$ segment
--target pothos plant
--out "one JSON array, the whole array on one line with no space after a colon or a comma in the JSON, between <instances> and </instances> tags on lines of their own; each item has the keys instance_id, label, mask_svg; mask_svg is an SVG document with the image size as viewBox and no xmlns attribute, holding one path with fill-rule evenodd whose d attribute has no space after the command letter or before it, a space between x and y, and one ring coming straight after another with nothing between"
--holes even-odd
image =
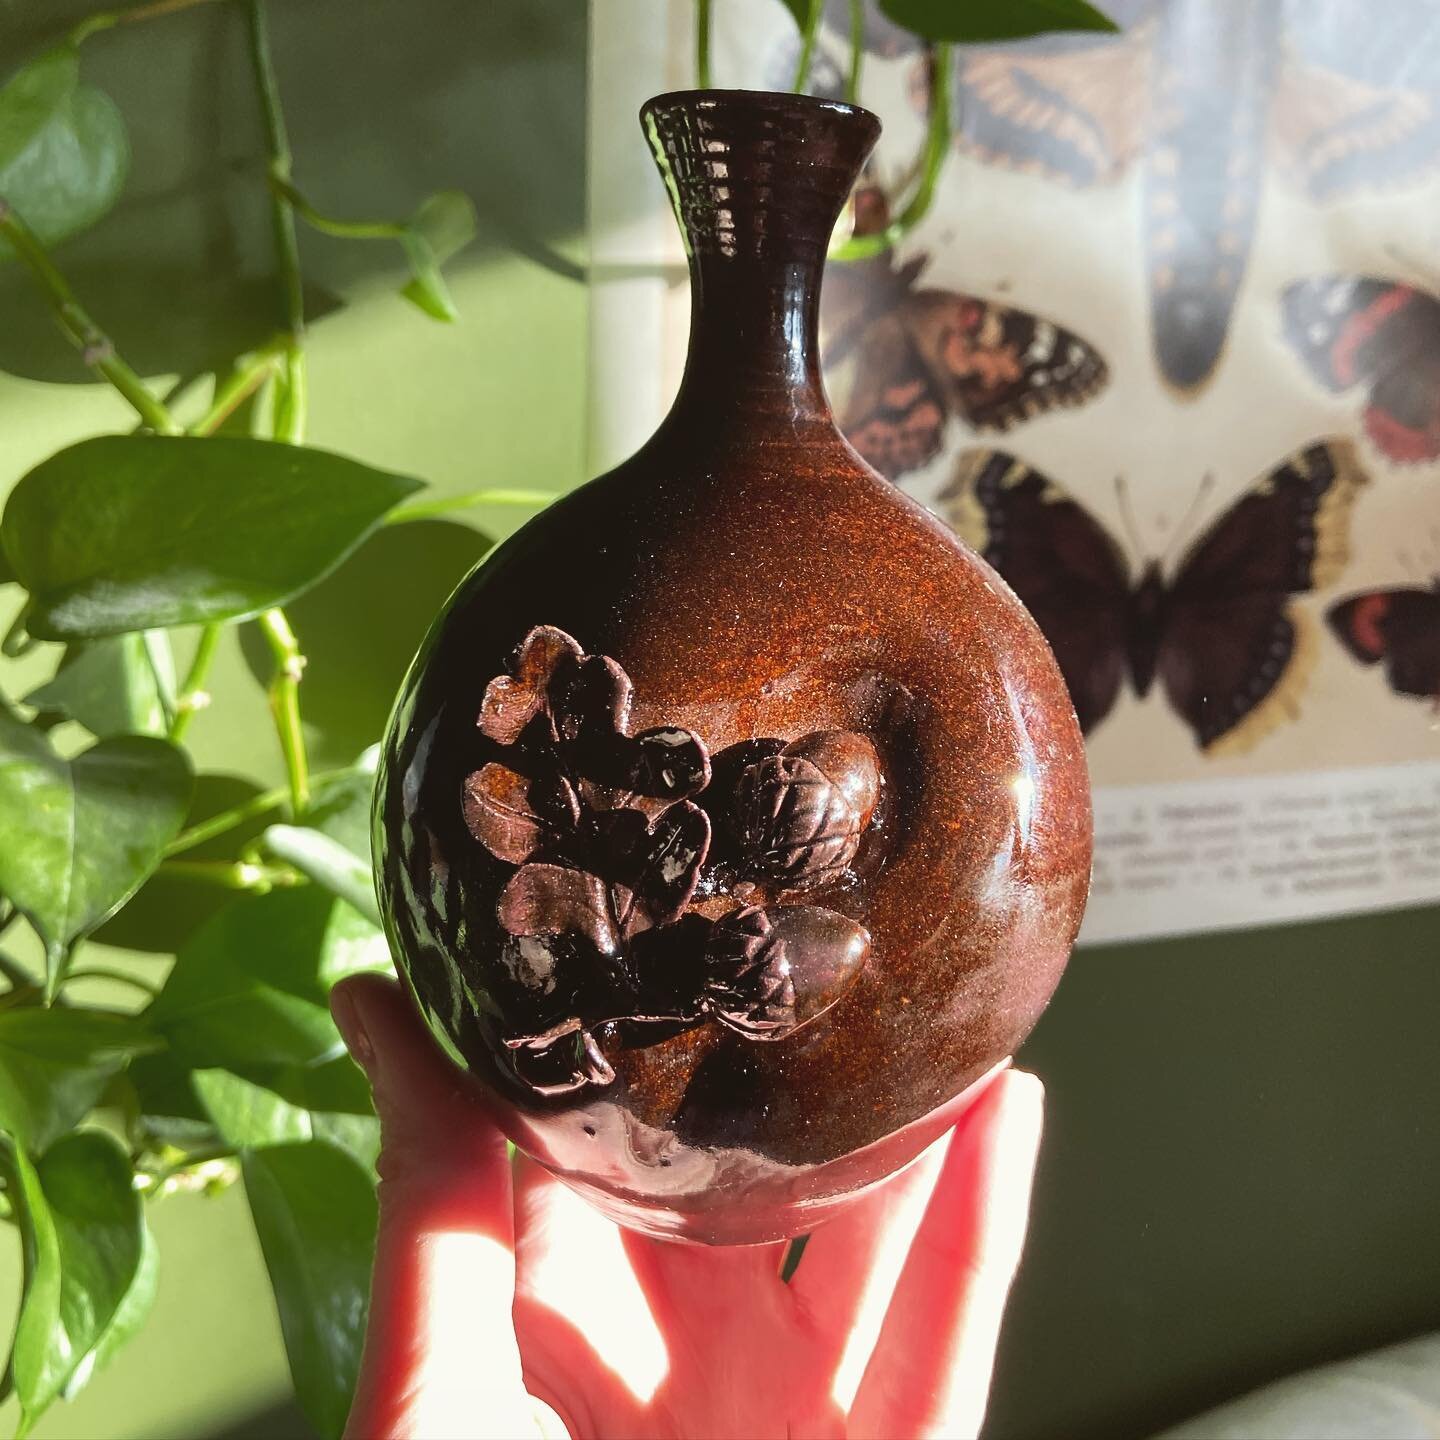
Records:
<instances>
[{"instance_id":1,"label":"pothos plant","mask_svg":"<svg viewBox=\"0 0 1440 1440\"><path fill-rule=\"evenodd\" d=\"M0 668L0 933L31 931L32 966L0 953L0 1208L19 1234L25 1283L3 1387L19 1400L22 1435L55 1400L73 1396L144 1323L156 1290L158 1259L146 1207L180 1188L216 1190L242 1179L271 1279L299 1402L319 1432L338 1435L348 1410L363 1334L376 1215L377 1126L363 1078L346 1056L325 1004L328 989L348 972L389 967L372 890L367 823L374 766L366 754L341 771L311 772L301 712L306 658L285 606L326 579L375 529L486 501L543 504L536 493L494 488L447 500L416 499L421 482L306 445L306 317L298 231L399 245L409 265L405 296L435 321L456 318L440 266L473 235L471 202L457 191L431 195L405 220L353 220L324 214L297 184L262 0L152 0L92 16L9 76L0 90L0 262L24 267L83 363L134 410L135 428L70 445L16 480L0 521L0 595L17 599L3 657L51 646L53 678L21 694ZM100 221L122 193L129 159L125 123L112 101L82 78L82 49L107 30L203 3L230 4L244 12L273 234L276 330L273 340L212 376L204 395L161 395L85 307L55 256L65 241ZM224 627L254 625L274 663L267 693L287 783L215 813L194 807L197 776L184 742L212 698L208 681ZM949 145L948 44L1110 24L1081 0L881 0L884 14L934 48L931 122L915 188L888 232L841 241L844 256L871 255L921 218ZM107 965L90 937L157 876L178 875L230 897L180 948L162 986ZM806 87L823 0L783 0L799 27L798 90ZM869 22L862 0L840 0L852 50L846 90L857 95ZM710 0L697 0L697 81L709 83ZM133 1005L89 1001L97 978L134 993Z\"/></svg>"}]
</instances>

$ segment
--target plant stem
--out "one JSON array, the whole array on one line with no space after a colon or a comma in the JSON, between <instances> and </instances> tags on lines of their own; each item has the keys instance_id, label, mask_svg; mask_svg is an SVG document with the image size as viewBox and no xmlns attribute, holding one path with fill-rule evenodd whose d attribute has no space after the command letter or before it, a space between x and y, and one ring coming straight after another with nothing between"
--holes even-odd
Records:
<instances>
[{"instance_id":1,"label":"plant stem","mask_svg":"<svg viewBox=\"0 0 1440 1440\"><path fill-rule=\"evenodd\" d=\"M276 887L289 887L308 883L305 876L291 866L280 864L264 864L251 861L177 860L162 861L157 873L213 885L230 890L265 893Z\"/></svg>"},{"instance_id":2,"label":"plant stem","mask_svg":"<svg viewBox=\"0 0 1440 1440\"><path fill-rule=\"evenodd\" d=\"M71 288L29 226L5 200L0 197L0 234L8 240L39 286L64 333L80 351L83 362L104 378L129 403L146 426L158 434L173 435L181 432L167 408L152 393L137 374L117 353L113 343L81 306Z\"/></svg>"},{"instance_id":3,"label":"plant stem","mask_svg":"<svg viewBox=\"0 0 1440 1440\"><path fill-rule=\"evenodd\" d=\"M119 25L139 22L175 13L207 2L207 0L150 0L150 3L137 5L131 8L97 13L80 22L68 33L69 44L78 45L92 35Z\"/></svg>"},{"instance_id":4,"label":"plant stem","mask_svg":"<svg viewBox=\"0 0 1440 1440\"><path fill-rule=\"evenodd\" d=\"M948 42L934 45L931 61L932 78L929 119L921 176L914 192L898 216L882 231L873 235L851 236L830 250L828 258L846 261L868 258L884 253L923 219L931 207L941 171L950 149L952 47Z\"/></svg>"},{"instance_id":5,"label":"plant stem","mask_svg":"<svg viewBox=\"0 0 1440 1440\"><path fill-rule=\"evenodd\" d=\"M851 52L845 90L845 99L852 104L858 103L861 75L865 51L864 44L864 0L850 0L850 40Z\"/></svg>"},{"instance_id":6,"label":"plant stem","mask_svg":"<svg viewBox=\"0 0 1440 1440\"><path fill-rule=\"evenodd\" d=\"M102 966L89 966L70 970L66 978L66 984L85 979L95 979L113 981L131 986L154 998L159 994L159 988L143 979L120 970Z\"/></svg>"},{"instance_id":7,"label":"plant stem","mask_svg":"<svg viewBox=\"0 0 1440 1440\"><path fill-rule=\"evenodd\" d=\"M173 725L177 714L177 699L174 687L173 658L170 647L168 635L165 630L148 630L141 633L142 648L155 685L156 694L167 729Z\"/></svg>"},{"instance_id":8,"label":"plant stem","mask_svg":"<svg viewBox=\"0 0 1440 1440\"><path fill-rule=\"evenodd\" d=\"M272 222L287 334L297 342L304 334L303 291L293 210L282 190L291 186L292 156L271 54L264 0L246 0L252 63L269 152L268 173L270 178Z\"/></svg>"},{"instance_id":9,"label":"plant stem","mask_svg":"<svg viewBox=\"0 0 1440 1440\"><path fill-rule=\"evenodd\" d=\"M285 192L291 188L292 154L271 55L264 0L246 0L251 57L269 153L268 169L273 227L284 314L285 333L275 407L274 435L277 440L297 444L303 442L307 412L307 390L303 341L305 325L302 282L294 210ZM301 719L298 687L305 662L283 609L267 610L259 622L275 656L277 668L269 690L271 707L288 775L292 810L297 816L309 802L308 767Z\"/></svg>"},{"instance_id":10,"label":"plant stem","mask_svg":"<svg viewBox=\"0 0 1440 1440\"><path fill-rule=\"evenodd\" d=\"M709 89L712 84L710 59L711 41L711 0L696 0L696 83L698 89Z\"/></svg>"},{"instance_id":11,"label":"plant stem","mask_svg":"<svg viewBox=\"0 0 1440 1440\"><path fill-rule=\"evenodd\" d=\"M541 509L559 498L558 494L518 488L484 488L454 496L421 501L397 507L388 514L384 523L388 525L409 523L480 505L517 505Z\"/></svg>"},{"instance_id":12,"label":"plant stem","mask_svg":"<svg viewBox=\"0 0 1440 1440\"><path fill-rule=\"evenodd\" d=\"M237 408L277 371L281 364L286 342L280 341L246 357L246 362L230 373L216 388L207 411L188 429L191 436L208 436L213 434Z\"/></svg>"},{"instance_id":13,"label":"plant stem","mask_svg":"<svg viewBox=\"0 0 1440 1440\"><path fill-rule=\"evenodd\" d=\"M395 221L343 220L327 215L315 208L293 184L271 173L270 182L272 190L285 200L293 211L315 230L338 238L353 239L401 239L410 230L404 223Z\"/></svg>"},{"instance_id":14,"label":"plant stem","mask_svg":"<svg viewBox=\"0 0 1440 1440\"><path fill-rule=\"evenodd\" d=\"M174 714L169 726L169 738L177 743L183 739L196 713L209 705L211 697L204 687L217 652L223 628L218 622L202 627L196 650L174 705Z\"/></svg>"},{"instance_id":15,"label":"plant stem","mask_svg":"<svg viewBox=\"0 0 1440 1440\"><path fill-rule=\"evenodd\" d=\"M290 797L289 785L258 793L248 800L208 818L187 829L170 842L164 853L168 857L183 853L284 805ZM312 793L317 786L346 777L355 772L349 768L316 772L310 776Z\"/></svg>"},{"instance_id":16,"label":"plant stem","mask_svg":"<svg viewBox=\"0 0 1440 1440\"><path fill-rule=\"evenodd\" d=\"M307 760L301 721L298 689L306 661L283 611L277 608L263 613L258 622L274 656L276 668L269 690L270 703L286 766L292 812L297 817L308 807L310 795Z\"/></svg>"},{"instance_id":17,"label":"plant stem","mask_svg":"<svg viewBox=\"0 0 1440 1440\"><path fill-rule=\"evenodd\" d=\"M810 73L823 0L809 0L805 22L801 29L801 47L792 89L798 94L805 93Z\"/></svg>"}]
</instances>

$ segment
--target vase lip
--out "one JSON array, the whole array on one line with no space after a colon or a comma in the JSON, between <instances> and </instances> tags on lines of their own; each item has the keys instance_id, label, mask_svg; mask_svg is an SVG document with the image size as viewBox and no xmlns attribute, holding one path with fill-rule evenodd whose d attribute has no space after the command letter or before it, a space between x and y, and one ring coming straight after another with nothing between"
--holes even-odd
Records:
<instances>
[{"instance_id":1,"label":"vase lip","mask_svg":"<svg viewBox=\"0 0 1440 1440\"><path fill-rule=\"evenodd\" d=\"M687 108L726 108L732 106L752 110L769 110L777 113L810 114L827 112L838 115L852 115L873 127L877 133L882 122L873 111L849 102L793 92L737 88L706 88L668 91L651 97L640 108L641 121L650 116Z\"/></svg>"}]
</instances>

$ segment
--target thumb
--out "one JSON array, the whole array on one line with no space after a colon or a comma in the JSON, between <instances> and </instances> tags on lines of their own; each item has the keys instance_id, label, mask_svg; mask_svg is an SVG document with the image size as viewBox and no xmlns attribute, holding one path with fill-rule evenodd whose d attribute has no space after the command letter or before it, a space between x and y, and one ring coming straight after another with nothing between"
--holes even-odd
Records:
<instances>
[{"instance_id":1,"label":"thumb","mask_svg":"<svg viewBox=\"0 0 1440 1440\"><path fill-rule=\"evenodd\" d=\"M525 1391L511 1314L514 1290L513 1221L510 1169L504 1139L466 1087L465 1079L439 1050L397 983L367 974L346 979L331 992L332 1013L348 1048L370 1080L381 1125L379 1228L368 1324L358 1385L346 1431L349 1440L438 1440L442 1437L512 1437L539 1434L532 1403Z\"/></svg>"}]
</instances>

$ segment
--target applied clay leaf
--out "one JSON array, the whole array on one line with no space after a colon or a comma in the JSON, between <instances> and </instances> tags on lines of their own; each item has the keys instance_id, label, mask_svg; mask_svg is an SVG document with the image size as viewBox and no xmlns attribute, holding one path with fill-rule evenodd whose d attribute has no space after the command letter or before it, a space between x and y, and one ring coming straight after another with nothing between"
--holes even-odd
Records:
<instances>
[{"instance_id":1,"label":"applied clay leaf","mask_svg":"<svg viewBox=\"0 0 1440 1440\"><path fill-rule=\"evenodd\" d=\"M748 765L740 774L735 790L734 822L746 869L762 878L786 882L792 888L811 887L835 878L854 857L879 795L879 770L874 748L864 737L846 732L818 732L790 744L779 753Z\"/></svg>"},{"instance_id":2,"label":"applied clay leaf","mask_svg":"<svg viewBox=\"0 0 1440 1440\"><path fill-rule=\"evenodd\" d=\"M528 724L548 703L548 688L557 667L564 658L578 659L581 653L578 644L564 632L552 626L536 626L524 637L511 674L501 674L490 681L483 696L478 723L482 733L501 744L513 744Z\"/></svg>"},{"instance_id":3,"label":"applied clay leaf","mask_svg":"<svg viewBox=\"0 0 1440 1440\"><path fill-rule=\"evenodd\" d=\"M578 802L568 782L561 776L533 780L495 762L466 777L463 806L464 816L471 834L499 859L514 864L523 864L542 844L548 835L574 827L579 818Z\"/></svg>"},{"instance_id":4,"label":"applied clay leaf","mask_svg":"<svg viewBox=\"0 0 1440 1440\"><path fill-rule=\"evenodd\" d=\"M752 1040L782 1039L832 1007L856 980L868 956L871 938L863 926L835 912L812 906L784 906L763 910L748 906L723 918L712 929L706 951L706 1002L716 1020Z\"/></svg>"},{"instance_id":5,"label":"applied clay leaf","mask_svg":"<svg viewBox=\"0 0 1440 1440\"><path fill-rule=\"evenodd\" d=\"M704 789L710 780L710 763L705 745L693 732L682 727L662 726L643 731L632 737L625 753L626 771L623 783L634 794L668 800L686 799Z\"/></svg>"},{"instance_id":6,"label":"applied clay leaf","mask_svg":"<svg viewBox=\"0 0 1440 1440\"><path fill-rule=\"evenodd\" d=\"M611 658L601 655L585 655L577 661L559 666L550 688L550 703L557 734L561 741L603 745L618 733L623 734L627 727L633 687L624 670Z\"/></svg>"},{"instance_id":7,"label":"applied clay leaf","mask_svg":"<svg viewBox=\"0 0 1440 1440\"><path fill-rule=\"evenodd\" d=\"M611 847L609 858L615 882L615 914L626 936L653 926L667 926L680 918L692 899L710 843L709 817L689 800L671 806L648 827L637 811L617 812L610 829Z\"/></svg>"},{"instance_id":8,"label":"applied clay leaf","mask_svg":"<svg viewBox=\"0 0 1440 1440\"><path fill-rule=\"evenodd\" d=\"M497 913L501 926L512 935L525 936L568 933L581 935L603 954L614 955L619 949L605 884L598 877L587 872L545 863L524 864L508 881L497 902Z\"/></svg>"}]
</instances>

